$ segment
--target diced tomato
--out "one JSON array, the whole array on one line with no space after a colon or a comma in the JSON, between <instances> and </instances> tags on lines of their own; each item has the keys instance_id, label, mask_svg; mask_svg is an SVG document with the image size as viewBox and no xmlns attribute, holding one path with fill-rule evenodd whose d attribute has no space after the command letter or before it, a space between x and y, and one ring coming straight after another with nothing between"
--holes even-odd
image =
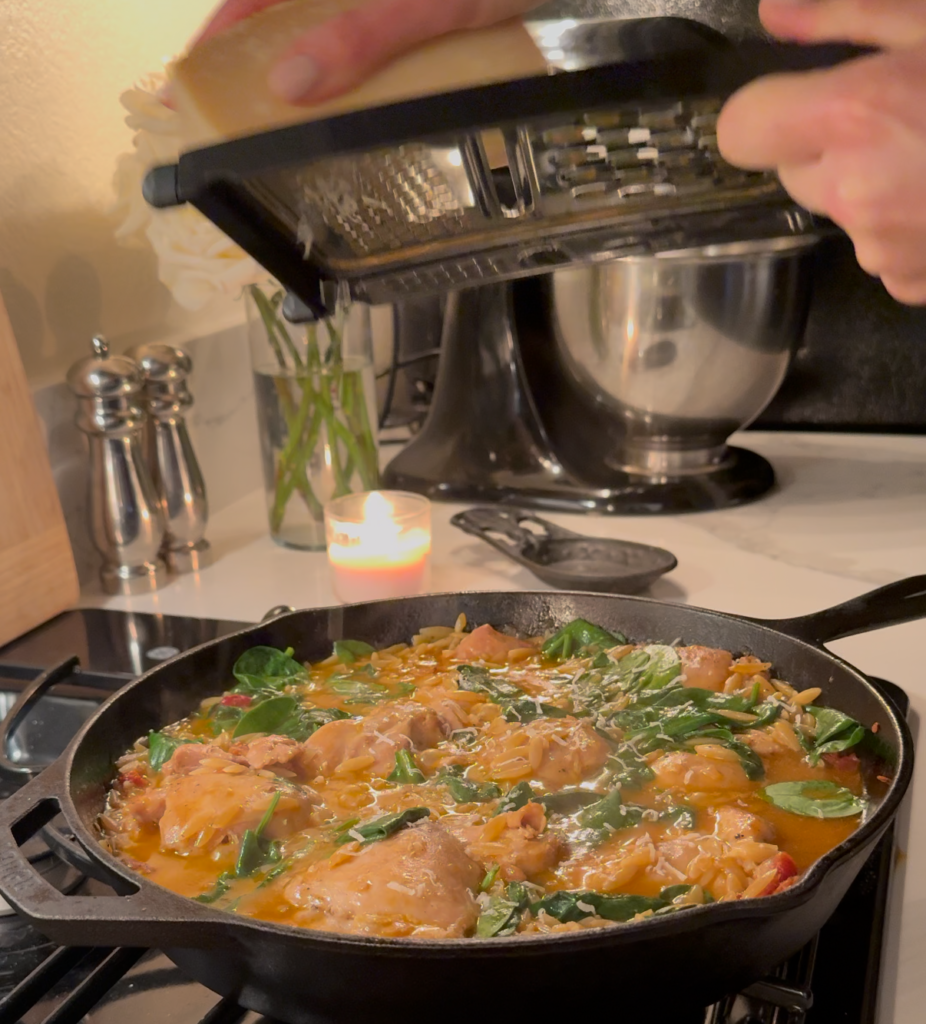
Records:
<instances>
[{"instance_id":1,"label":"diced tomato","mask_svg":"<svg viewBox=\"0 0 926 1024\"><path fill-rule=\"evenodd\" d=\"M225 706L231 706L235 707L246 708L250 706L252 702L252 697L242 694L226 694L219 703Z\"/></svg>"},{"instance_id":2,"label":"diced tomato","mask_svg":"<svg viewBox=\"0 0 926 1024\"><path fill-rule=\"evenodd\" d=\"M121 776L122 780L125 785L130 785L139 788L147 787L149 781L146 776L136 771L128 771Z\"/></svg>"},{"instance_id":3,"label":"diced tomato","mask_svg":"<svg viewBox=\"0 0 926 1024\"><path fill-rule=\"evenodd\" d=\"M851 772L858 771L860 762L858 756L854 753L845 753L833 752L824 754L822 756L823 761L829 766L839 771Z\"/></svg>"},{"instance_id":4,"label":"diced tomato","mask_svg":"<svg viewBox=\"0 0 926 1024\"><path fill-rule=\"evenodd\" d=\"M769 869L775 869L776 877L770 881L769 885L758 895L763 896L771 895L795 883L790 879L795 879L798 873L798 869L793 859L789 854L782 852L770 858Z\"/></svg>"}]
</instances>

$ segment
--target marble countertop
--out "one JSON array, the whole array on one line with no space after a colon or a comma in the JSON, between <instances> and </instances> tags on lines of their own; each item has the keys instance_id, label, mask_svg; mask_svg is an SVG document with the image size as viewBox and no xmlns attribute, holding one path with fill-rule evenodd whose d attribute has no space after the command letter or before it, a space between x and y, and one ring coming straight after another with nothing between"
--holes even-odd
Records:
<instances>
[{"instance_id":1,"label":"marble countertop","mask_svg":"<svg viewBox=\"0 0 926 1024\"><path fill-rule=\"evenodd\" d=\"M816 611L906 576L926 573L926 437L767 433L749 433L733 439L769 458L778 473L779 489L758 503L730 511L650 518L543 514L546 518L584 533L648 542L668 549L677 555L679 567L652 587L652 597L750 616L784 618ZM255 493L218 513L208 525L216 563L198 575L180 577L155 594L132 598L110 597L86 590L83 603L117 609L256 621L273 606L318 607L336 603L329 585L325 553L294 552L276 546L267 535L263 493ZM926 1000L926 826L926 758L921 758L900 822L898 858L893 887L880 1015L881 1024L919 1024ZM450 526L449 519L461 506L434 505L433 590L546 590L547 586L485 545ZM926 637L926 624L918 622L872 632L833 643L831 649L864 671L893 680L910 694L914 736L926 709L926 674L919 662Z\"/></svg>"}]
</instances>

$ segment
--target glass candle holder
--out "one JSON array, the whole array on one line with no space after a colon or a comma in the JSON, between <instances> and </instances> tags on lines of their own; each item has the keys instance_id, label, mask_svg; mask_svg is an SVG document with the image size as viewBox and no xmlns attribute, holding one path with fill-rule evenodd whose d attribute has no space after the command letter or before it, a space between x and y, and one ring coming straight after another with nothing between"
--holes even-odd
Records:
<instances>
[{"instance_id":1,"label":"glass candle holder","mask_svg":"<svg viewBox=\"0 0 926 1024\"><path fill-rule=\"evenodd\" d=\"M421 496L401 491L374 491L344 496L325 505L327 549L332 586L337 597L346 604L418 595L428 590L430 585L431 527L430 501Z\"/></svg>"}]
</instances>

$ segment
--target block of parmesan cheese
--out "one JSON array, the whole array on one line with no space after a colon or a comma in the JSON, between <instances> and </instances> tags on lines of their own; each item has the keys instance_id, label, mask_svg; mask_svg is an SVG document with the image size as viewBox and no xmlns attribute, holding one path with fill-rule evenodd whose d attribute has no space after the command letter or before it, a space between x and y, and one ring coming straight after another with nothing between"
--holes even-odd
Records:
<instances>
[{"instance_id":1,"label":"block of parmesan cheese","mask_svg":"<svg viewBox=\"0 0 926 1024\"><path fill-rule=\"evenodd\" d=\"M490 28L457 32L429 42L395 59L349 93L308 107L290 105L270 92L266 79L275 61L303 31L367 0L291 0L261 11L195 47L171 68L173 101L186 126L187 144L204 144L361 109L437 93L546 73L546 63L520 20L512 20Z\"/></svg>"}]
</instances>

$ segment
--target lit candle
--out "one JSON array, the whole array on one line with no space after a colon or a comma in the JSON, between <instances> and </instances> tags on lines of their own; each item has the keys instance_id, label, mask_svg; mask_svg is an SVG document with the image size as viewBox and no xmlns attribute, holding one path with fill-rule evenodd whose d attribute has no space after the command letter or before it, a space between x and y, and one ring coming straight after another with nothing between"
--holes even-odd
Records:
<instances>
[{"instance_id":1,"label":"lit candle","mask_svg":"<svg viewBox=\"0 0 926 1024\"><path fill-rule=\"evenodd\" d=\"M328 503L325 512L328 557L333 589L341 601L351 603L417 595L428 589L430 580L431 527L429 501L421 496L404 492L375 491L370 493L348 495Z\"/></svg>"}]
</instances>

